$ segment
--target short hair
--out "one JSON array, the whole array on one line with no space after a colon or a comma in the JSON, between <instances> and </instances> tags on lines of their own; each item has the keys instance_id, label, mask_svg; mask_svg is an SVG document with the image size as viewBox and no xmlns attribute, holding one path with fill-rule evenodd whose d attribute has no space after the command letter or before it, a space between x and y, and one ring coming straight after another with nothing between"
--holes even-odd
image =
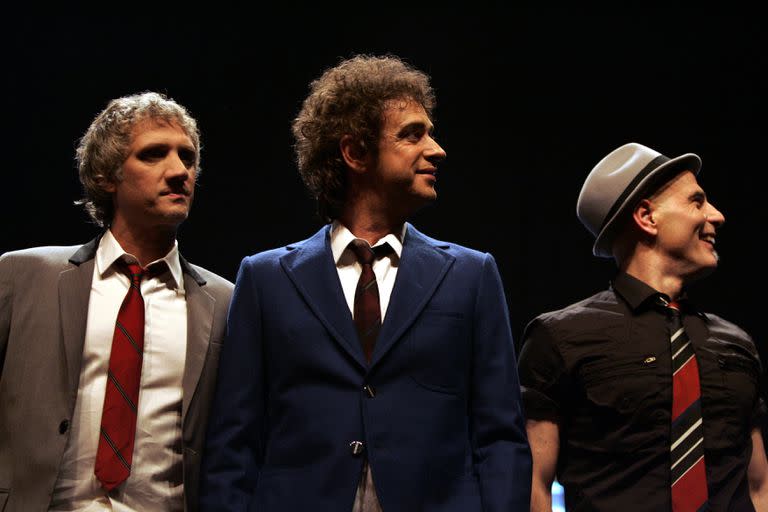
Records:
<instances>
[{"instance_id":1,"label":"short hair","mask_svg":"<svg viewBox=\"0 0 768 512\"><path fill-rule=\"evenodd\" d=\"M379 56L357 55L327 70L310 84L310 92L292 125L298 168L303 181L318 203L318 212L325 221L330 221L340 216L347 187L347 168L341 154L340 143L343 136L350 135L366 150L377 154L378 141L381 131L384 113L389 101L403 99L419 103L430 116L435 105L435 95L427 75L392 55Z\"/></svg>"},{"instance_id":2,"label":"short hair","mask_svg":"<svg viewBox=\"0 0 768 512\"><path fill-rule=\"evenodd\" d=\"M75 203L82 205L96 224L105 227L111 224L114 214L114 208L111 195L104 190L103 184L122 180L122 165L127 158L133 130L136 125L147 120L178 125L192 141L196 152L195 169L196 173L200 173L200 137L196 121L184 107L161 93L151 92L144 92L111 100L103 111L97 115L79 142L76 153L79 175L84 191L84 197Z\"/></svg>"}]
</instances>

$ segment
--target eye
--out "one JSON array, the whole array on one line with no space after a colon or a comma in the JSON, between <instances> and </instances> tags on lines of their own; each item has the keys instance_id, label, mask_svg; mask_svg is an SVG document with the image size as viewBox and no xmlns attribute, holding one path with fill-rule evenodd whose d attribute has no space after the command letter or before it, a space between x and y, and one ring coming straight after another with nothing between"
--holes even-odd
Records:
<instances>
[{"instance_id":1,"label":"eye","mask_svg":"<svg viewBox=\"0 0 768 512\"><path fill-rule=\"evenodd\" d=\"M159 160L165 157L167 153L167 148L163 146L152 146L142 150L137 154L137 158L140 160L149 162Z\"/></svg>"},{"instance_id":2,"label":"eye","mask_svg":"<svg viewBox=\"0 0 768 512\"><path fill-rule=\"evenodd\" d=\"M193 149L185 148L181 148L178 152L180 158L187 168L193 167L196 162L196 153Z\"/></svg>"}]
</instances>

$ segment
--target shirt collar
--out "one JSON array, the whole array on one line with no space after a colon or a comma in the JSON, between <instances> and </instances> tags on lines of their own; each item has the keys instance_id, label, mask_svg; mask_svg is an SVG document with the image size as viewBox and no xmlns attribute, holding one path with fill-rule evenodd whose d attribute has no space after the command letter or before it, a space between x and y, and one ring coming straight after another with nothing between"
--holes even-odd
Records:
<instances>
[{"instance_id":1,"label":"shirt collar","mask_svg":"<svg viewBox=\"0 0 768 512\"><path fill-rule=\"evenodd\" d=\"M614 291L624 299L634 313L643 308L647 308L656 305L659 298L663 301L670 302L671 298L667 295L656 290L644 282L625 272L619 272L611 284ZM685 312L705 316L703 312L698 311L689 300L686 292L684 290L677 301Z\"/></svg>"},{"instance_id":2,"label":"shirt collar","mask_svg":"<svg viewBox=\"0 0 768 512\"><path fill-rule=\"evenodd\" d=\"M331 227L330 238L331 236L331 247L334 261L337 265L341 257L351 241L357 238L339 220L334 220ZM388 243L392 248L397 257L400 258L403 247L402 241L406 235L407 225L404 223L398 235L390 233L378 240L373 246L374 247Z\"/></svg>"},{"instance_id":3,"label":"shirt collar","mask_svg":"<svg viewBox=\"0 0 768 512\"><path fill-rule=\"evenodd\" d=\"M113 235L110 230L106 230L100 241L96 254L96 267L99 275L103 277L108 273L114 271L113 266L116 261L125 255L125 260L129 262L138 262L137 258L123 249ZM183 292L184 287L183 282L183 272L181 266L178 248L178 242L174 240L174 245L168 253L162 258L149 263L147 267L157 262L164 261L168 267L176 288Z\"/></svg>"}]
</instances>

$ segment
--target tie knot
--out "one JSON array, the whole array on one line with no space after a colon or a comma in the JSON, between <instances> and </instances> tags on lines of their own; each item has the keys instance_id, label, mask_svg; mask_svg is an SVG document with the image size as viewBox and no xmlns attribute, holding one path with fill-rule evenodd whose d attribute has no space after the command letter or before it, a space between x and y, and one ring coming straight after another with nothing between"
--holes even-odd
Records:
<instances>
[{"instance_id":1,"label":"tie knot","mask_svg":"<svg viewBox=\"0 0 768 512\"><path fill-rule=\"evenodd\" d=\"M139 285L144 275L145 271L138 263L125 263L126 272L129 277L133 285Z\"/></svg>"},{"instance_id":2,"label":"tie knot","mask_svg":"<svg viewBox=\"0 0 768 512\"><path fill-rule=\"evenodd\" d=\"M371 248L367 242L356 238L355 240L351 241L349 246L356 256L359 262L364 265L368 265L372 264L374 260L386 256L393 251L392 247L387 243Z\"/></svg>"}]
</instances>

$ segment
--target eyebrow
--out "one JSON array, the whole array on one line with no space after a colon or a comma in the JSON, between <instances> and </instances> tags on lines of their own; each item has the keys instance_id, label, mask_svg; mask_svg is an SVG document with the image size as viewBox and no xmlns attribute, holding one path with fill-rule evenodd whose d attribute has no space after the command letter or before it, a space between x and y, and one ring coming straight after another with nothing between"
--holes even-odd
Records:
<instances>
[{"instance_id":1,"label":"eyebrow","mask_svg":"<svg viewBox=\"0 0 768 512\"><path fill-rule=\"evenodd\" d=\"M413 121L399 128L396 134L400 135L414 130L421 129L426 130L431 136L434 132L434 125L425 123L424 121Z\"/></svg>"},{"instance_id":2,"label":"eyebrow","mask_svg":"<svg viewBox=\"0 0 768 512\"><path fill-rule=\"evenodd\" d=\"M705 201L706 199L706 193L702 190L697 190L692 193L688 198L692 201L698 200Z\"/></svg>"}]
</instances>

